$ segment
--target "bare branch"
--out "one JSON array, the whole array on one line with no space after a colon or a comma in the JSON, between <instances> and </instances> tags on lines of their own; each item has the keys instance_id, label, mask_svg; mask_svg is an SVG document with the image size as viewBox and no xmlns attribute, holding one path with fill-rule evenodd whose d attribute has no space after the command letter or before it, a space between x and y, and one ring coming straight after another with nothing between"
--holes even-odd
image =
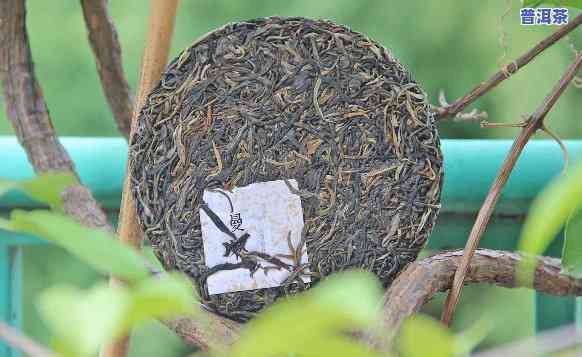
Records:
<instances>
[{"instance_id":1,"label":"bare branch","mask_svg":"<svg viewBox=\"0 0 582 357\"><path fill-rule=\"evenodd\" d=\"M574 325L570 325L539 333L532 337L522 340L504 345L488 350L474 354L474 357L487 357L510 356L544 356L560 352L580 345L582 340L582 332Z\"/></svg>"},{"instance_id":2,"label":"bare branch","mask_svg":"<svg viewBox=\"0 0 582 357\"><path fill-rule=\"evenodd\" d=\"M537 130L543 127L544 119L577 73L577 71L582 63L582 54L579 54L574 62L568 69L564 75L545 99L541 106L530 116L522 130L514 142L511 149L504 162L484 201L478 214L464 249L465 253L458 270L455 274L453 286L448 296L443 313L442 318L443 323L449 324L460 296L465 276L468 271L470 261L486 228L502 190L508 179L524 147Z\"/></svg>"},{"instance_id":3,"label":"bare branch","mask_svg":"<svg viewBox=\"0 0 582 357\"><path fill-rule=\"evenodd\" d=\"M410 264L395 280L384 295L384 309L381 338L369 338L370 344L380 348L388 348L397 333L400 326L405 319L415 313L438 292L443 292L451 288L454 274L461 267L463 256L463 251L457 251L443 252ZM561 273L561 265L559 259L547 257L538 257L533 281L526 279L516 279L517 267L524 257L518 253L481 249L475 252L471 261L465 283L485 283L507 288L514 288L527 287L543 293L560 296L573 295L578 296L582 295L582 280L573 278Z\"/></svg>"},{"instance_id":4,"label":"bare branch","mask_svg":"<svg viewBox=\"0 0 582 357\"><path fill-rule=\"evenodd\" d=\"M206 312L206 316L198 319L182 318L162 322L177 334L185 343L199 347L202 351L217 351L231 345L238 340L241 326L240 324L231 320L219 316L212 313Z\"/></svg>"},{"instance_id":5,"label":"bare branch","mask_svg":"<svg viewBox=\"0 0 582 357\"><path fill-rule=\"evenodd\" d=\"M24 353L28 356L33 357L57 357L52 352L43 346L39 345L38 343L23 335L18 331L4 322L0 321L0 339L4 341L8 345Z\"/></svg>"},{"instance_id":6,"label":"bare branch","mask_svg":"<svg viewBox=\"0 0 582 357\"><path fill-rule=\"evenodd\" d=\"M25 0L7 0L0 3L0 78L3 82L7 114L15 130L19 141L24 148L36 173L53 172L71 173L75 175L74 164L56 136L41 89L36 79L25 24ZM63 200L66 212L84 224L91 227L102 227L112 230L108 225L105 213L101 210L89 190L80 184L67 188L63 194ZM90 213L83 209L86 203L90 203Z\"/></svg>"},{"instance_id":7,"label":"bare branch","mask_svg":"<svg viewBox=\"0 0 582 357\"><path fill-rule=\"evenodd\" d=\"M132 112L133 112L133 102L128 83L123 71L121 51L119 42L116 30L107 10L108 0L81 0L82 8L89 39L95 58L98 72L103 90L117 124L119 131L127 138L129 138Z\"/></svg>"},{"instance_id":8,"label":"bare branch","mask_svg":"<svg viewBox=\"0 0 582 357\"><path fill-rule=\"evenodd\" d=\"M521 68L529 63L542 52L554 44L580 25L582 22L582 14L580 14L567 24L561 27L555 32L543 40L526 53L507 65L501 70L496 73L490 78L480 84L463 97L446 106L435 109L437 119L443 119L449 117L454 117L466 107L498 85L500 83L519 71Z\"/></svg>"}]
</instances>

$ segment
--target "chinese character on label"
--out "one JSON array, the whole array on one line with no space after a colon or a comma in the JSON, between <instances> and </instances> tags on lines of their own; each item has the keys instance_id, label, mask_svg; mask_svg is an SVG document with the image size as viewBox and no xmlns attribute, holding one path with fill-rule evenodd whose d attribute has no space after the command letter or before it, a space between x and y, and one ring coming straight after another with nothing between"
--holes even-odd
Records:
<instances>
[{"instance_id":1,"label":"chinese character on label","mask_svg":"<svg viewBox=\"0 0 582 357\"><path fill-rule=\"evenodd\" d=\"M247 186L235 188L231 191L213 190L205 190L200 208L200 218L205 264L208 268L207 286L209 295L279 286L300 280L304 283L310 283L308 258L303 231L303 213L300 196L291 192L290 187L297 189L297 182L293 180L278 180L251 184Z\"/></svg>"},{"instance_id":2,"label":"chinese character on label","mask_svg":"<svg viewBox=\"0 0 582 357\"><path fill-rule=\"evenodd\" d=\"M569 16L567 8L521 8L520 13L521 25L543 25L547 26L550 25L562 25L568 23Z\"/></svg>"},{"instance_id":3,"label":"chinese character on label","mask_svg":"<svg viewBox=\"0 0 582 357\"><path fill-rule=\"evenodd\" d=\"M238 213L231 213L230 216L230 223L233 232L238 230L243 231L245 230L241 229L242 221L241 215L240 212Z\"/></svg>"}]
</instances>

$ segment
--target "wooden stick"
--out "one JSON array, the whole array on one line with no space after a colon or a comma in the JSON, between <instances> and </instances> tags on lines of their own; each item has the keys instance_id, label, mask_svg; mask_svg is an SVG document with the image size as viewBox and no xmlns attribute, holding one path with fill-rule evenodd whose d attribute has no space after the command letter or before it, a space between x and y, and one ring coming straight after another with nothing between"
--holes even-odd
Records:
<instances>
[{"instance_id":1,"label":"wooden stick","mask_svg":"<svg viewBox=\"0 0 582 357\"><path fill-rule=\"evenodd\" d=\"M508 180L511 173L522 151L527 143L537 130L541 128L547 115L576 74L582 63L582 54L579 54L572 65L568 69L564 75L545 99L541 106L530 116L522 130L514 142L510 151L505 160L480 209L466 244L463 258L458 270L455 274L453 285L451 290L448 295L442 317L442 322L447 325L450 323L457 303L460 297L464 279L467 273L470 261L478 245L481 238L485 231L490 218L504 186Z\"/></svg>"},{"instance_id":2,"label":"wooden stick","mask_svg":"<svg viewBox=\"0 0 582 357\"><path fill-rule=\"evenodd\" d=\"M28 356L33 357L57 357L52 352L43 346L34 341L28 337L23 335L17 330L0 320L0 339L4 341L8 345L22 352Z\"/></svg>"},{"instance_id":3,"label":"wooden stick","mask_svg":"<svg viewBox=\"0 0 582 357\"><path fill-rule=\"evenodd\" d=\"M150 13L147 38L142 63L137 99L131 122L130 142L136 126L139 112L151 90L159 80L167 62L173 32L178 0L151 0ZM128 176L130 171L128 166L123 188L118 231L120 241L137 249L141 249L143 238L143 234L138 222L136 211L131 192L131 181ZM101 357L127 357L129 346L129 336L124 336L101 350ZM111 276L110 285L115 286L122 284L117 278Z\"/></svg>"},{"instance_id":4,"label":"wooden stick","mask_svg":"<svg viewBox=\"0 0 582 357\"><path fill-rule=\"evenodd\" d=\"M502 82L518 72L521 68L529 63L540 54L579 26L582 22L582 14L580 14L567 24L561 27L556 31L527 52L507 65L501 70L496 73L490 78L477 86L466 95L443 107L435 108L437 119L443 119L449 117L453 117L462 111L466 107L485 94Z\"/></svg>"},{"instance_id":5,"label":"wooden stick","mask_svg":"<svg viewBox=\"0 0 582 357\"><path fill-rule=\"evenodd\" d=\"M392 342L404 320L416 312L437 293L450 289L453 276L459 270L464 258L462 250L443 252L410 264L395 280L384 295L384 311L381 329L382 337L374 337L372 333L368 335L369 344L381 349L389 349ZM516 279L518 265L524 259L520 253L482 249L478 249L471 260L466 280L467 284L481 283L492 284L507 288L519 288L523 287L532 288L539 292L559 296L573 295L582 296L582 281L561 273L561 265L559 259L547 257L537 257L537 266L533 280L521 279Z\"/></svg>"},{"instance_id":6,"label":"wooden stick","mask_svg":"<svg viewBox=\"0 0 582 357\"><path fill-rule=\"evenodd\" d=\"M123 71L121 51L116 29L107 11L108 0L81 0L82 8L89 39L95 58L98 72L103 90L117 124L119 131L127 138L129 138L131 120L134 106L128 83Z\"/></svg>"}]
</instances>

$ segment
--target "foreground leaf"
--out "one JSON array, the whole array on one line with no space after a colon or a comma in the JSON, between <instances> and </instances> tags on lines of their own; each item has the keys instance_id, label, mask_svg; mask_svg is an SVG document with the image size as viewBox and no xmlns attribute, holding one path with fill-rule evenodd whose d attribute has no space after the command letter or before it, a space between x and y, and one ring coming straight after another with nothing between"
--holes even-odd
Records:
<instances>
[{"instance_id":1,"label":"foreground leaf","mask_svg":"<svg viewBox=\"0 0 582 357\"><path fill-rule=\"evenodd\" d=\"M55 346L64 356L89 356L95 354L103 342L109 341L121 331L124 315L128 309L131 302L131 295L127 289L123 288L114 289L105 284L101 284L88 291L84 291L70 286L59 286L50 288L42 293L38 300L37 306L39 313L54 337L55 341Z\"/></svg>"},{"instance_id":2,"label":"foreground leaf","mask_svg":"<svg viewBox=\"0 0 582 357\"><path fill-rule=\"evenodd\" d=\"M244 357L249 356L255 357L290 356L314 357L329 356L341 357L378 356L375 352L356 342L347 334L351 331L371 326L379 316L379 303L381 299L381 289L375 276L365 272L353 271L338 274L327 279L309 291L276 304L270 307L254 320L250 322L228 356Z\"/></svg>"},{"instance_id":3,"label":"foreground leaf","mask_svg":"<svg viewBox=\"0 0 582 357\"><path fill-rule=\"evenodd\" d=\"M74 220L61 214L43 210L26 211L13 210L10 221L0 221L0 228L20 232L29 233L59 245L84 262L101 272L114 275L129 282L135 282L146 278L150 275L142 257L133 249L120 243L115 236L100 229L87 228Z\"/></svg>"},{"instance_id":4,"label":"foreground leaf","mask_svg":"<svg viewBox=\"0 0 582 357\"><path fill-rule=\"evenodd\" d=\"M577 278L582 278L582 204L569 218L566 224L565 231L565 238L562 259L563 272Z\"/></svg>"},{"instance_id":5,"label":"foreground leaf","mask_svg":"<svg viewBox=\"0 0 582 357\"><path fill-rule=\"evenodd\" d=\"M186 315L193 314L196 299L193 293L193 288L192 284L187 277L181 274L174 273L170 274L165 274L159 278L153 278L147 279L135 287L131 307L127 312L124 323L126 329L152 318L172 318Z\"/></svg>"},{"instance_id":6,"label":"foreground leaf","mask_svg":"<svg viewBox=\"0 0 582 357\"><path fill-rule=\"evenodd\" d=\"M450 357L455 355L455 336L439 322L425 315L417 314L407 319L402 326L398 339L398 348L403 357L424 357L428 356L435 357Z\"/></svg>"},{"instance_id":7,"label":"foreground leaf","mask_svg":"<svg viewBox=\"0 0 582 357\"><path fill-rule=\"evenodd\" d=\"M46 204L55 209L62 209L62 203L61 194L64 189L79 182L74 175L57 173L54 174L42 174L29 180L15 181L0 179L0 196L12 189L20 189L32 198L38 201Z\"/></svg>"},{"instance_id":8,"label":"foreground leaf","mask_svg":"<svg viewBox=\"0 0 582 357\"><path fill-rule=\"evenodd\" d=\"M190 282L183 275L171 274L158 278L148 278L132 288L120 286L113 288L105 284L101 284L87 291L65 286L51 288L41 294L37 306L42 317L55 337L55 346L64 356L90 356L95 354L103 344L126 333L149 319L164 319L194 314L194 299Z\"/></svg>"},{"instance_id":9,"label":"foreground leaf","mask_svg":"<svg viewBox=\"0 0 582 357\"><path fill-rule=\"evenodd\" d=\"M534 201L530 209L526 220L523 227L518 247L523 252L538 255L543 253L559 232L567 219L577 207L581 206L582 200L582 162L579 162L565 175L553 180L538 196Z\"/></svg>"}]
</instances>

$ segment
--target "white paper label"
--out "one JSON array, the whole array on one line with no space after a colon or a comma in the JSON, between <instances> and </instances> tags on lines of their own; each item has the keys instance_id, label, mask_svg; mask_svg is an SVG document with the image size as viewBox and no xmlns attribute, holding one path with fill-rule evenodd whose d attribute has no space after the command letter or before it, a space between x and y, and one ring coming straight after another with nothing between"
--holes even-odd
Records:
<instances>
[{"instance_id":1,"label":"white paper label","mask_svg":"<svg viewBox=\"0 0 582 357\"><path fill-rule=\"evenodd\" d=\"M219 270L206 278L209 295L280 286L297 267L309 263L304 243L302 251L298 253L304 221L300 197L292 192L283 180L251 184L245 187L235 188L231 192L219 190L205 190L203 197L203 207L199 210L206 267L211 268L219 266ZM255 267L236 267L243 262L256 262ZM293 180L286 180L292 187L297 188L297 182ZM309 276L301 275L303 282L310 282ZM299 261L290 257L294 254L301 257ZM234 249L227 248L235 243Z\"/></svg>"}]
</instances>

